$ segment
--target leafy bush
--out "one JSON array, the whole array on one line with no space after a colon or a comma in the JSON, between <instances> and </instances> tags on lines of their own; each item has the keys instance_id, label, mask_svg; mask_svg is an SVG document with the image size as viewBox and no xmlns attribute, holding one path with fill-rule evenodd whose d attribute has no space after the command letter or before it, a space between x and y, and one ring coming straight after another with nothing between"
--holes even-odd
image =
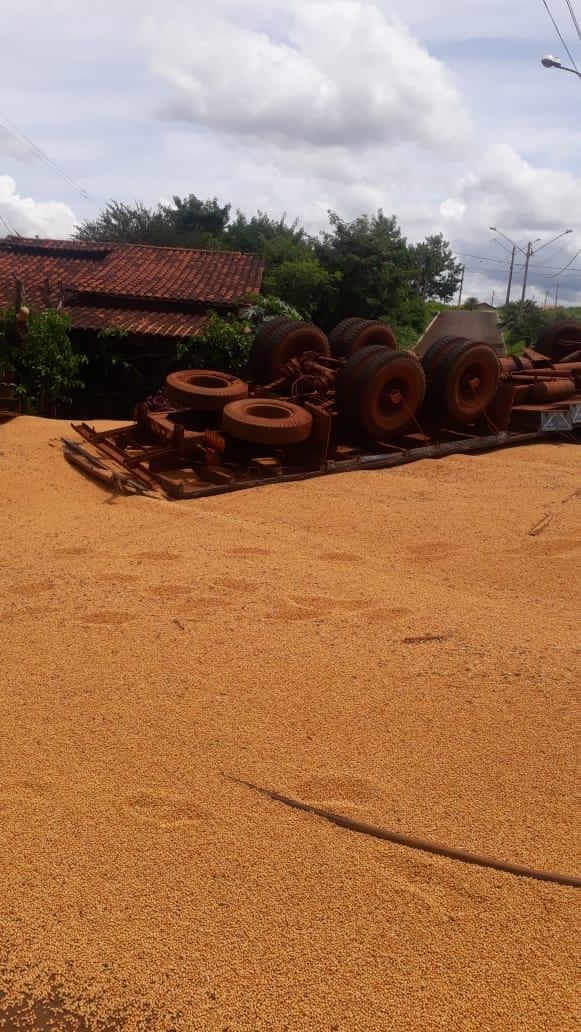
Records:
<instances>
[{"instance_id":1,"label":"leafy bush","mask_svg":"<svg viewBox=\"0 0 581 1032\"><path fill-rule=\"evenodd\" d=\"M211 313L202 329L195 337L191 337L177 345L177 359L180 367L208 368L223 371L242 372L247 363L253 337L249 323L233 317L223 318L215 313Z\"/></svg>"},{"instance_id":2,"label":"leafy bush","mask_svg":"<svg viewBox=\"0 0 581 1032\"><path fill-rule=\"evenodd\" d=\"M205 368L236 373L242 373L246 367L254 338L256 332L265 320L284 314L290 319L301 319L300 314L291 306L277 298L258 295L248 295L239 316L221 317L214 312L209 315L201 331L196 335L177 345L177 353L178 365L182 368Z\"/></svg>"},{"instance_id":3,"label":"leafy bush","mask_svg":"<svg viewBox=\"0 0 581 1032\"><path fill-rule=\"evenodd\" d=\"M75 352L69 336L70 321L67 315L51 309L39 312L31 312L26 319L12 308L4 310L0 317L0 376L12 375L29 411L45 414L52 414L59 403L69 402L71 392L84 386L79 377L80 368L86 361L86 356Z\"/></svg>"}]
</instances>

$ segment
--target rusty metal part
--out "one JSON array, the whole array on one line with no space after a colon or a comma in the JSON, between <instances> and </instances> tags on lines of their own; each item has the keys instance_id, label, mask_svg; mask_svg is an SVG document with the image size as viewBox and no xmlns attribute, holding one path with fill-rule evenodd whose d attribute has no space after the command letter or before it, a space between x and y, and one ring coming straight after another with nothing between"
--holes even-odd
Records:
<instances>
[{"instance_id":1,"label":"rusty metal part","mask_svg":"<svg viewBox=\"0 0 581 1032\"><path fill-rule=\"evenodd\" d=\"M248 397L248 385L241 379L232 375L215 370L187 369L173 372L166 377L165 390L175 408L187 408L199 412L221 411L226 403Z\"/></svg>"},{"instance_id":2,"label":"rusty metal part","mask_svg":"<svg viewBox=\"0 0 581 1032\"><path fill-rule=\"evenodd\" d=\"M189 456L204 439L204 432L188 430L183 424L175 420L175 412L162 413L158 412L147 414L147 421L151 432L155 438L166 443L175 450L179 456Z\"/></svg>"},{"instance_id":3,"label":"rusty metal part","mask_svg":"<svg viewBox=\"0 0 581 1032\"><path fill-rule=\"evenodd\" d=\"M532 402L552 402L565 400L571 397L575 392L575 384L573 380L568 378L559 378L561 379L543 380L539 380L529 388L529 400Z\"/></svg>"},{"instance_id":4,"label":"rusty metal part","mask_svg":"<svg viewBox=\"0 0 581 1032\"><path fill-rule=\"evenodd\" d=\"M328 339L321 329L306 321L286 320L279 323L265 336L255 339L249 361L249 367L256 382L268 385L281 376L281 372L289 360L306 352L315 352L325 356L330 354Z\"/></svg>"},{"instance_id":5,"label":"rusty metal part","mask_svg":"<svg viewBox=\"0 0 581 1032\"><path fill-rule=\"evenodd\" d=\"M570 363L577 363L581 364L581 350L572 353L568 353L564 359L558 359L556 364L559 365L563 362Z\"/></svg>"},{"instance_id":6,"label":"rusty metal part","mask_svg":"<svg viewBox=\"0 0 581 1032\"><path fill-rule=\"evenodd\" d=\"M523 349L523 357L527 359L533 363L533 366L538 367L546 366L551 364L551 360L545 355L528 346Z\"/></svg>"},{"instance_id":7,"label":"rusty metal part","mask_svg":"<svg viewBox=\"0 0 581 1032\"><path fill-rule=\"evenodd\" d=\"M204 430L203 437L204 443L210 448L220 454L224 453L226 446L226 442L223 434L214 430Z\"/></svg>"}]
</instances>

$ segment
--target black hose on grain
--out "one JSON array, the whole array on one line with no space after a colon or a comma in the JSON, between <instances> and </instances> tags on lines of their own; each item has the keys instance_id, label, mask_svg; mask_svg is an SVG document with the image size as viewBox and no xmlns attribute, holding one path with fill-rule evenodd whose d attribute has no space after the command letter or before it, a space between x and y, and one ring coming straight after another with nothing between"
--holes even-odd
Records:
<instances>
[{"instance_id":1,"label":"black hose on grain","mask_svg":"<svg viewBox=\"0 0 581 1032\"><path fill-rule=\"evenodd\" d=\"M223 775L230 780L258 792L266 797L290 807L322 818L338 826L354 832L469 864L496 870L514 875L576 888L581 888L581 877L557 872L541 870L475 853L459 848L442 844L375 826L343 815L302 802L277 792L266 789L255 784L229 775Z\"/></svg>"}]
</instances>

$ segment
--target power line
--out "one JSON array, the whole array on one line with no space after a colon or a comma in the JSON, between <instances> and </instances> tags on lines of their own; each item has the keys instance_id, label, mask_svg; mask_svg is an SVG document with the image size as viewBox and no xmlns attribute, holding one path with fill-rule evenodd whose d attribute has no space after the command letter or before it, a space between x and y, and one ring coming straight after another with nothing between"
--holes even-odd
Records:
<instances>
[{"instance_id":1,"label":"power line","mask_svg":"<svg viewBox=\"0 0 581 1032\"><path fill-rule=\"evenodd\" d=\"M0 221L3 223L7 230L9 235L14 236L20 235L13 230L8 222L0 212Z\"/></svg>"},{"instance_id":2,"label":"power line","mask_svg":"<svg viewBox=\"0 0 581 1032\"><path fill-rule=\"evenodd\" d=\"M551 11L547 0L541 0L546 10L558 36L569 58L573 65L574 69L578 72L577 66L574 58L570 51L566 42L560 31L556 21Z\"/></svg>"},{"instance_id":3,"label":"power line","mask_svg":"<svg viewBox=\"0 0 581 1032\"><path fill-rule=\"evenodd\" d=\"M559 276L566 271L570 269L573 263L578 256L581 252L581 249L576 252L576 253L570 261L564 267L554 274L555 276Z\"/></svg>"},{"instance_id":4,"label":"power line","mask_svg":"<svg viewBox=\"0 0 581 1032\"><path fill-rule=\"evenodd\" d=\"M499 264L505 267L509 264L508 260L497 259L485 256L481 256L455 251L454 254L460 258L469 258L481 262L486 262L495 264ZM541 266L535 263L535 268L539 271L545 271L558 272L565 271L553 266ZM581 249L564 268L570 271L581 272L581 267L569 268L577 256L581 253ZM524 262L514 264L514 269L520 269L524 268Z\"/></svg>"},{"instance_id":5,"label":"power line","mask_svg":"<svg viewBox=\"0 0 581 1032\"><path fill-rule=\"evenodd\" d=\"M4 115L0 113L0 127L11 135L21 139L44 161L86 200L90 200L89 194L74 180L62 169L39 147L24 133L15 126L11 125Z\"/></svg>"},{"instance_id":6,"label":"power line","mask_svg":"<svg viewBox=\"0 0 581 1032\"><path fill-rule=\"evenodd\" d=\"M576 16L572 5L571 0L566 0L567 5L575 28L578 36L581 40L581 28L578 21Z\"/></svg>"}]
</instances>

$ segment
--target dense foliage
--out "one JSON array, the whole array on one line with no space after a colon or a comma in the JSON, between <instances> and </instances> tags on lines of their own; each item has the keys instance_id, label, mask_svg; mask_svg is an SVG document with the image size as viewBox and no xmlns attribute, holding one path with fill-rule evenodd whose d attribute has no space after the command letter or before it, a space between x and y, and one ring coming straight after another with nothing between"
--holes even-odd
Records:
<instances>
[{"instance_id":1,"label":"dense foliage","mask_svg":"<svg viewBox=\"0 0 581 1032\"><path fill-rule=\"evenodd\" d=\"M56 406L69 400L72 392L83 387L79 372L87 357L74 349L69 335L70 321L66 314L53 310L15 313L14 308L7 308L0 313L0 379L13 380L24 401L25 409L47 415L54 414Z\"/></svg>"},{"instance_id":2,"label":"dense foliage","mask_svg":"<svg viewBox=\"0 0 581 1032\"><path fill-rule=\"evenodd\" d=\"M238 316L230 315L223 318L212 312L199 334L178 345L177 353L178 363L181 368L196 367L239 373L245 371L256 329L267 319L285 314L289 319L299 319L301 315L293 308L275 297L255 295L246 299L247 303Z\"/></svg>"}]
</instances>

